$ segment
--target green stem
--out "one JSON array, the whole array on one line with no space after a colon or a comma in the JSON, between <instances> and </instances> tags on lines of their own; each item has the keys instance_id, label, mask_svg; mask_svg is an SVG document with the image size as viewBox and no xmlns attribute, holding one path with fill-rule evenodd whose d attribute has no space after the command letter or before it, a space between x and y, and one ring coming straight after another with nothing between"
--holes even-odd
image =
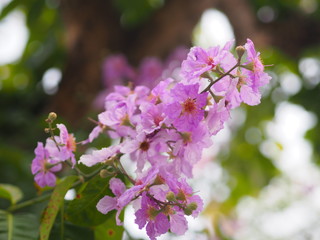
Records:
<instances>
[{"instance_id":1,"label":"green stem","mask_svg":"<svg viewBox=\"0 0 320 240\"><path fill-rule=\"evenodd\" d=\"M40 196L34 198L20 203L18 204L13 205L8 208L7 211L12 212L32 205L38 203L48 200L51 196L51 191L50 193L44 194ZM79 180L73 184L71 188L73 188L77 186L83 182L80 180Z\"/></svg>"},{"instance_id":2,"label":"green stem","mask_svg":"<svg viewBox=\"0 0 320 240\"><path fill-rule=\"evenodd\" d=\"M49 199L51 195L51 193L47 194L45 194L37 197L20 203L15 205L10 206L7 210L10 212L12 212L25 207L32 205L36 203L42 202Z\"/></svg>"}]
</instances>

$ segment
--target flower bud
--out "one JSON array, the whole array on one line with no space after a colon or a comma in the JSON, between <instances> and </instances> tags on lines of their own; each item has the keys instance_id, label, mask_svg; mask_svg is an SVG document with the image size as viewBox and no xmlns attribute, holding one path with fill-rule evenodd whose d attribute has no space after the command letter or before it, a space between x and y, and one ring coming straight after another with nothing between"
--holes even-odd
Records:
<instances>
[{"instance_id":1,"label":"flower bud","mask_svg":"<svg viewBox=\"0 0 320 240\"><path fill-rule=\"evenodd\" d=\"M150 219L155 219L156 217L159 213L160 212L156 209L152 207L148 209L148 215Z\"/></svg>"},{"instance_id":2,"label":"flower bud","mask_svg":"<svg viewBox=\"0 0 320 240\"><path fill-rule=\"evenodd\" d=\"M196 202L192 202L186 207L188 207L192 210L196 210L198 206Z\"/></svg>"},{"instance_id":3,"label":"flower bud","mask_svg":"<svg viewBox=\"0 0 320 240\"><path fill-rule=\"evenodd\" d=\"M188 206L184 209L184 214L188 216L190 216L192 214L193 210Z\"/></svg>"},{"instance_id":4,"label":"flower bud","mask_svg":"<svg viewBox=\"0 0 320 240\"><path fill-rule=\"evenodd\" d=\"M171 202L176 201L176 198L173 192L168 192L166 196L166 199L169 201L173 201Z\"/></svg>"},{"instance_id":5,"label":"flower bud","mask_svg":"<svg viewBox=\"0 0 320 240\"><path fill-rule=\"evenodd\" d=\"M180 190L176 196L177 201L178 200L185 201L186 199L186 197L183 191Z\"/></svg>"},{"instance_id":6,"label":"flower bud","mask_svg":"<svg viewBox=\"0 0 320 240\"><path fill-rule=\"evenodd\" d=\"M102 169L99 174L101 178L106 178L110 176L110 174L108 170L104 169Z\"/></svg>"},{"instance_id":7,"label":"flower bud","mask_svg":"<svg viewBox=\"0 0 320 240\"><path fill-rule=\"evenodd\" d=\"M55 119L56 121L57 116L58 115L54 112L50 112L48 116L48 119L53 122Z\"/></svg>"},{"instance_id":8,"label":"flower bud","mask_svg":"<svg viewBox=\"0 0 320 240\"><path fill-rule=\"evenodd\" d=\"M237 54L239 58L241 58L245 52L247 50L242 46L237 46L236 49Z\"/></svg>"},{"instance_id":9,"label":"flower bud","mask_svg":"<svg viewBox=\"0 0 320 240\"><path fill-rule=\"evenodd\" d=\"M161 185L165 183L164 179L160 176L158 174L156 178L154 181L153 185Z\"/></svg>"},{"instance_id":10,"label":"flower bud","mask_svg":"<svg viewBox=\"0 0 320 240\"><path fill-rule=\"evenodd\" d=\"M242 65L240 66L250 71L253 71L254 69L254 64L255 63L251 62L246 65Z\"/></svg>"}]
</instances>

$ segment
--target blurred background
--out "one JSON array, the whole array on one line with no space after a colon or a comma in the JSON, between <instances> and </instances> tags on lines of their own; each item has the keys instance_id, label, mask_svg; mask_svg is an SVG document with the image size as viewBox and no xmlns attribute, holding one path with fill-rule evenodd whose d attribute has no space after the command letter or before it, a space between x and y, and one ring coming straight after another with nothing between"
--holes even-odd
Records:
<instances>
[{"instance_id":1,"label":"blurred background","mask_svg":"<svg viewBox=\"0 0 320 240\"><path fill-rule=\"evenodd\" d=\"M253 107L244 106L233 111L231 120L223 131L213 139L215 144L212 149L208 149L195 171L194 187L205 201L205 210L198 220L190 219L190 229L185 236L179 238L167 234L161 239L282 240L320 240L320 125L318 121L320 114L320 0L104 0L79 1L75 0L0 0L0 182L17 185L22 189L25 199L30 199L38 194L30 171L30 167L37 141L44 141L47 136L44 132L45 124L44 120L49 112L55 111L59 118L78 139L85 139L92 126L87 117L96 118L96 114L100 112L98 95L111 89L114 82L109 82L105 75L106 59L115 54L123 54L131 66L137 69L147 57L152 57L155 63L148 68L149 74L156 76L172 52L195 45L206 47L224 43L234 38L237 44L244 44L249 37L260 52L268 73L272 76L271 84L264 89L262 103ZM125 225L132 239L145 238L143 231L139 231L132 224L131 210L127 209Z\"/></svg>"}]
</instances>

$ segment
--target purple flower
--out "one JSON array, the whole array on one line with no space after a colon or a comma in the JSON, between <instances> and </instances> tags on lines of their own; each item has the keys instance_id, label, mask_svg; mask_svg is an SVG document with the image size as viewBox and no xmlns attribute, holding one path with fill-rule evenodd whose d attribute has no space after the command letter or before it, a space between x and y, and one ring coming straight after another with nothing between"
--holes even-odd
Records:
<instances>
[{"instance_id":1,"label":"purple flower","mask_svg":"<svg viewBox=\"0 0 320 240\"><path fill-rule=\"evenodd\" d=\"M181 74L186 80L191 82L198 81L202 74L206 72L214 70L219 65L223 70L228 70L235 65L237 61L234 57L229 51L230 48L233 42L231 41L226 44L221 50L219 46L213 47L206 50L200 47L195 47L191 48L189 53L187 59L182 62Z\"/></svg>"},{"instance_id":2,"label":"purple flower","mask_svg":"<svg viewBox=\"0 0 320 240\"><path fill-rule=\"evenodd\" d=\"M141 130L148 134L152 133L156 131L160 130L161 126L165 123L166 117L163 111L164 109L164 105L162 104L155 105L150 103L145 103L140 106L141 114Z\"/></svg>"},{"instance_id":3,"label":"purple flower","mask_svg":"<svg viewBox=\"0 0 320 240\"><path fill-rule=\"evenodd\" d=\"M36 156L35 157L32 162L31 170L32 172L35 176L34 178L37 184L41 187L49 186L51 187L55 186L56 182L56 177L53 172L61 171L62 165L57 163L60 163L50 158L48 150L43 147L43 143L39 142L34 152Z\"/></svg>"},{"instance_id":4,"label":"purple flower","mask_svg":"<svg viewBox=\"0 0 320 240\"><path fill-rule=\"evenodd\" d=\"M202 152L203 148L209 147L212 143L207 126L203 123L196 128L192 130L194 131L182 132L180 135L180 139L176 140L176 142L173 146L172 156L175 156L173 163L177 172L182 173L188 177L192 177L192 170L194 165L200 160L202 156Z\"/></svg>"},{"instance_id":5,"label":"purple flower","mask_svg":"<svg viewBox=\"0 0 320 240\"><path fill-rule=\"evenodd\" d=\"M99 200L96 207L101 213L106 214L110 211L115 210L117 210L116 219L117 225L122 225L122 224L119 218L122 208L120 208L117 204L118 198L125 192L126 188L124 184L120 179L116 178L112 178L109 182L110 188L113 193L115 197L106 196Z\"/></svg>"},{"instance_id":6,"label":"purple flower","mask_svg":"<svg viewBox=\"0 0 320 240\"><path fill-rule=\"evenodd\" d=\"M161 76L163 71L163 67L161 62L159 59L152 57L148 57L150 58L145 58L140 65L139 72L139 74L136 80L134 81L135 85L143 85L148 87L152 87L155 86Z\"/></svg>"},{"instance_id":7,"label":"purple flower","mask_svg":"<svg viewBox=\"0 0 320 240\"><path fill-rule=\"evenodd\" d=\"M121 101L110 107L107 111L103 112L98 115L99 122L113 129L114 131L112 136L111 131L110 133L110 137L116 138L134 134L135 132L133 129L135 124L134 117L134 113L136 109L135 101L135 97L134 95L130 95L125 101Z\"/></svg>"},{"instance_id":8,"label":"purple flower","mask_svg":"<svg viewBox=\"0 0 320 240\"><path fill-rule=\"evenodd\" d=\"M207 93L198 94L199 84L188 85L184 85L179 83L171 90L170 95L172 96L173 102L169 103L166 107L165 112L176 128L180 131L186 131L194 129L200 122L204 117L204 108L207 102Z\"/></svg>"},{"instance_id":9,"label":"purple flower","mask_svg":"<svg viewBox=\"0 0 320 240\"><path fill-rule=\"evenodd\" d=\"M135 77L136 75L134 71L128 63L124 55L118 54L120 55L112 55L107 57L103 65L103 71L104 83L106 87L110 87L116 85L122 84L123 79L124 80L128 80L132 81Z\"/></svg>"},{"instance_id":10,"label":"purple flower","mask_svg":"<svg viewBox=\"0 0 320 240\"><path fill-rule=\"evenodd\" d=\"M118 207L122 209L124 207L129 204L132 200L139 196L140 194L146 190L146 187L153 183L159 171L157 168L151 168L147 173L145 176L140 179L137 180L134 186L129 189L126 190L119 198L117 202Z\"/></svg>"},{"instance_id":11,"label":"purple flower","mask_svg":"<svg viewBox=\"0 0 320 240\"><path fill-rule=\"evenodd\" d=\"M76 143L73 134L69 134L67 129L64 124L57 124L57 127L60 131L59 144L60 144L59 148L60 152L60 160L63 161L69 159L71 159L73 166L77 163L76 162L74 153L76 150Z\"/></svg>"},{"instance_id":12,"label":"purple flower","mask_svg":"<svg viewBox=\"0 0 320 240\"><path fill-rule=\"evenodd\" d=\"M168 78L158 83L158 85L152 89L150 96L148 97L148 101L153 103L156 104L161 103L168 100L168 98L171 98L169 93L170 91L170 85L173 85L174 80L172 78Z\"/></svg>"},{"instance_id":13,"label":"purple flower","mask_svg":"<svg viewBox=\"0 0 320 240\"><path fill-rule=\"evenodd\" d=\"M162 234L166 233L169 229L170 228L170 224L168 219L166 215L160 211L159 212L159 207L154 200L150 199L147 195L145 191L142 195L141 206L141 208L135 213L136 217L135 223L138 224L139 228L142 229L146 224L146 229L147 233L151 240L155 240L157 236L159 236Z\"/></svg>"},{"instance_id":14,"label":"purple flower","mask_svg":"<svg viewBox=\"0 0 320 240\"><path fill-rule=\"evenodd\" d=\"M242 74L240 77L238 85L242 85L240 92L242 97L243 101L249 105L255 105L260 103L261 94L259 88L269 83L271 78L268 74L264 72L264 66L261 60L259 52L256 52L253 42L249 39L247 39L247 42L244 46L247 52L247 66L251 65L250 70L246 69L242 69Z\"/></svg>"},{"instance_id":15,"label":"purple flower","mask_svg":"<svg viewBox=\"0 0 320 240\"><path fill-rule=\"evenodd\" d=\"M197 195L194 195L193 189L192 188L187 182L185 178L183 178L179 181L175 178L166 177L165 180L170 190L174 193L176 198L178 199L180 203L185 205L186 207L190 204L195 204L196 208L193 210L191 215L194 217L198 216L198 214L202 211L203 207L203 202L201 198Z\"/></svg>"},{"instance_id":16,"label":"purple flower","mask_svg":"<svg viewBox=\"0 0 320 240\"><path fill-rule=\"evenodd\" d=\"M100 124L95 127L93 129L89 135L88 139L82 141L81 144L85 145L85 144L93 142L93 140L97 138L103 131L104 126L102 125L104 124Z\"/></svg>"},{"instance_id":17,"label":"purple flower","mask_svg":"<svg viewBox=\"0 0 320 240\"><path fill-rule=\"evenodd\" d=\"M225 99L221 99L218 103L214 103L214 105L209 111L206 120L206 122L210 131L211 135L215 135L222 129L223 129L224 122L227 121L230 116L230 114L228 109L226 106Z\"/></svg>"},{"instance_id":18,"label":"purple flower","mask_svg":"<svg viewBox=\"0 0 320 240\"><path fill-rule=\"evenodd\" d=\"M123 143L123 145L120 150L123 154L124 153L130 154L131 159L137 162L137 173L142 172L144 166L147 161L151 162L151 163L155 161L154 159L159 162L165 158L165 157L159 154L160 152L161 145L159 145L157 141L152 141L152 139L148 138L147 137L145 133L139 133L135 138L127 140Z\"/></svg>"}]
</instances>

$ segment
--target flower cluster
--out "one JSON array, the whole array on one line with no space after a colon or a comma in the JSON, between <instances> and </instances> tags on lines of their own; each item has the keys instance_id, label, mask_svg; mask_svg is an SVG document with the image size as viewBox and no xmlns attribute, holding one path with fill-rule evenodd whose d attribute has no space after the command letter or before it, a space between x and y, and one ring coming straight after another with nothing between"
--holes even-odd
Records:
<instances>
[{"instance_id":1,"label":"flower cluster","mask_svg":"<svg viewBox=\"0 0 320 240\"><path fill-rule=\"evenodd\" d=\"M124 55L120 54L109 55L105 60L102 67L102 77L104 89L100 92L94 102L94 106L98 109L102 109L104 105L105 98L112 90L115 85L121 85L125 84L129 82L136 86L140 85L152 88L158 83L168 77L172 77L179 78L178 74L181 63L186 57L189 49L182 47L177 47L167 58L164 62L155 57L147 57L143 59L137 69L130 65Z\"/></svg>"},{"instance_id":2,"label":"flower cluster","mask_svg":"<svg viewBox=\"0 0 320 240\"><path fill-rule=\"evenodd\" d=\"M252 41L248 39L246 44L236 48L237 57L231 53L232 42L228 42L223 48L215 47L206 50L199 47L192 47L186 59L182 63L179 79L167 78L159 82L152 90L145 86L128 87L122 86L116 86L114 91L105 98L105 110L98 115L97 125L90 134L88 139L80 143L85 144L90 143L102 133L108 133L110 138L119 139L118 144L93 151L88 154L83 154L77 164L83 164L89 167L97 164L111 166L112 170L106 173L115 175L109 182L109 186L115 196L105 196L97 204L97 210L104 214L113 210L117 211L116 220L118 225L122 224L119 218L121 212L130 202L135 202L136 210L136 224L141 228L145 227L150 240L169 231L179 235L184 234L187 229L186 215L197 216L202 209L203 205L201 198L195 193L187 182L187 178L192 178L193 167L201 159L203 149L212 145L211 137L217 134L223 127L229 116L230 110L238 106L243 102L249 105L255 105L260 103L261 95L260 88L269 82L270 76L265 71L259 55L255 50ZM75 146L73 136L68 133L64 125L58 124L60 131L60 137L54 136L49 138L45 147L40 142L35 151L36 155L31 168L37 182L40 186L48 185L53 186L55 178L53 173L61 168L60 163L70 158L72 167L76 163L74 156ZM123 167L121 161L127 161L128 157L136 164L135 177L130 176ZM124 176L132 183L132 187L127 187L117 174ZM127 68L120 68L123 74L134 74ZM114 71L114 75L118 76L122 74Z\"/></svg>"}]
</instances>

